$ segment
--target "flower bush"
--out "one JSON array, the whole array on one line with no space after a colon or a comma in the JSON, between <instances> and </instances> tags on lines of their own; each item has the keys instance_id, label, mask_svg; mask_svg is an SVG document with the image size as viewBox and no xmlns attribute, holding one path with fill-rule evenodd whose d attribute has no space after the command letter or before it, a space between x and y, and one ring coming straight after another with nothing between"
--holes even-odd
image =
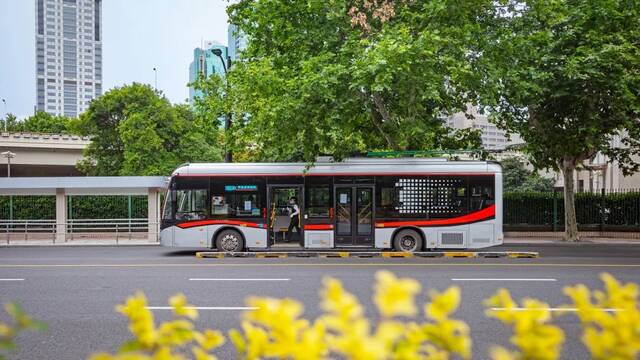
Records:
<instances>
[{"instance_id":1,"label":"flower bush","mask_svg":"<svg viewBox=\"0 0 640 360\"><path fill-rule=\"evenodd\" d=\"M43 323L34 319L25 313L18 303L7 303L4 307L6 312L12 320L12 323L5 323L0 321L0 352L5 351L11 351L16 349L15 338L22 332L29 330L42 330L46 329L46 325ZM5 358L1 352L0 355L0 360L4 360Z\"/></svg>"},{"instance_id":2,"label":"flower bush","mask_svg":"<svg viewBox=\"0 0 640 360\"><path fill-rule=\"evenodd\" d=\"M429 291L429 301L419 310L415 300L421 293L421 286L415 279L399 278L387 271L378 271L376 275L373 299L380 317L378 322L365 316L365 310L357 297L347 291L339 280L326 278L320 291L322 315L312 321L303 318L304 306L296 300L261 297L249 297L246 304L254 309L243 313L240 327L229 332L228 337L240 359L263 359L274 358L297 359L425 359L429 360L468 359L472 358L472 345L467 324L452 317L460 303L460 288L453 286L441 291ZM640 353L640 313L638 309L638 286L634 284L621 284L608 274L602 274L605 291L591 291L582 285L565 288L565 293L573 302L560 307L567 310L551 313L548 304L538 300L526 298L519 303L513 299L507 290L501 289L485 302L488 316L498 319L514 331L510 340L515 349L493 347L490 355L493 360L559 360L565 338L563 331L552 323L553 318L571 313L579 317L584 329L582 339L594 359L633 360ZM156 326L144 294L138 293L116 310L128 317L133 338L114 355L103 353L92 356L91 360L132 360L153 359L164 360L194 358L198 360L216 359L212 352L226 342L222 332L214 330L197 331L193 323L199 313L188 305L184 295L176 295L169 300L176 319Z\"/></svg>"}]
</instances>

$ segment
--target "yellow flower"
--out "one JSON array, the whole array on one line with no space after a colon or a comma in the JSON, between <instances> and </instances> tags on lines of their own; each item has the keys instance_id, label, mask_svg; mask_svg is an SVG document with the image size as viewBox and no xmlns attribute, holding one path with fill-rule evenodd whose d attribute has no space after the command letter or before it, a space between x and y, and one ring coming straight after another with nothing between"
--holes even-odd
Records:
<instances>
[{"instance_id":1,"label":"yellow flower","mask_svg":"<svg viewBox=\"0 0 640 360\"><path fill-rule=\"evenodd\" d=\"M180 316L186 317L192 319L197 319L198 315L198 311L187 303L186 295L182 294L176 294L170 298L169 303L174 309L175 315Z\"/></svg>"},{"instance_id":2,"label":"yellow flower","mask_svg":"<svg viewBox=\"0 0 640 360\"><path fill-rule=\"evenodd\" d=\"M194 337L196 341L203 349L208 351L217 348L225 343L225 339L223 334L219 331L208 329L203 332L204 333L196 332L194 333Z\"/></svg>"},{"instance_id":3,"label":"yellow flower","mask_svg":"<svg viewBox=\"0 0 640 360\"><path fill-rule=\"evenodd\" d=\"M492 347L490 351L491 357L492 360L515 360L519 359L518 354L509 351L502 347L501 347L496 346Z\"/></svg>"},{"instance_id":4,"label":"yellow flower","mask_svg":"<svg viewBox=\"0 0 640 360\"><path fill-rule=\"evenodd\" d=\"M137 292L134 296L128 298L125 305L117 305L116 310L129 318L129 329L143 348L151 349L154 345L156 340L156 333L153 315L150 310L146 308L147 304L146 296L141 292Z\"/></svg>"},{"instance_id":5,"label":"yellow flower","mask_svg":"<svg viewBox=\"0 0 640 360\"><path fill-rule=\"evenodd\" d=\"M420 284L416 280L408 278L398 278L392 273L388 271L378 271L376 274L376 283L375 288L374 301L377 306L380 313L383 317L404 316L415 316L416 312L415 297L421 290Z\"/></svg>"},{"instance_id":6,"label":"yellow flower","mask_svg":"<svg viewBox=\"0 0 640 360\"><path fill-rule=\"evenodd\" d=\"M456 311L459 305L460 299L460 289L454 286L449 288L442 293L440 293L434 290L430 291L431 302L425 306L425 313L427 317L437 320L445 319L452 313Z\"/></svg>"},{"instance_id":7,"label":"yellow flower","mask_svg":"<svg viewBox=\"0 0 640 360\"><path fill-rule=\"evenodd\" d=\"M593 358L597 360L612 359L636 359L640 351L640 312L638 308L638 285L630 283L622 285L610 275L605 273L600 276L605 285L605 291L591 291L583 285L564 288L565 294L571 298L584 329L582 340L589 350Z\"/></svg>"},{"instance_id":8,"label":"yellow flower","mask_svg":"<svg viewBox=\"0 0 640 360\"><path fill-rule=\"evenodd\" d=\"M324 285L321 291L321 297L322 299L321 306L324 311L328 313L338 314L345 320L361 317L363 314L363 309L357 298L343 289L342 283L338 280L330 278L326 278L323 282Z\"/></svg>"},{"instance_id":9,"label":"yellow flower","mask_svg":"<svg viewBox=\"0 0 640 360\"><path fill-rule=\"evenodd\" d=\"M212 355L207 353L206 351L201 348L197 347L193 346L195 347L192 347L192 353L194 354L195 360L214 360L218 359L216 357Z\"/></svg>"},{"instance_id":10,"label":"yellow flower","mask_svg":"<svg viewBox=\"0 0 640 360\"><path fill-rule=\"evenodd\" d=\"M487 315L499 319L504 323L513 327L514 334L510 340L518 348L520 352L512 353L500 348L491 353L495 360L504 358L554 360L559 358L564 337L563 330L547 323L552 319L548 304L534 299L523 299L522 304L522 309L518 309L518 304L511 297L508 291L501 288L494 296L485 301L485 305L495 308L487 310Z\"/></svg>"}]
</instances>

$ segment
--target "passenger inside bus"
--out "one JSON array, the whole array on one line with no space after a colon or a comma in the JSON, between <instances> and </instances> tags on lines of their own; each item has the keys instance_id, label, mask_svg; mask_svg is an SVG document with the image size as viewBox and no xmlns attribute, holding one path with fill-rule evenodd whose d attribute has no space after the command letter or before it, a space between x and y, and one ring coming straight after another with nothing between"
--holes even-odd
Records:
<instances>
[{"instance_id":1,"label":"passenger inside bus","mask_svg":"<svg viewBox=\"0 0 640 360\"><path fill-rule=\"evenodd\" d=\"M293 235L292 231L294 227L299 238L301 233L300 226L300 212L296 197L291 197L289 200L289 217L290 219L285 242L291 242L292 236Z\"/></svg>"},{"instance_id":2,"label":"passenger inside bus","mask_svg":"<svg viewBox=\"0 0 640 360\"><path fill-rule=\"evenodd\" d=\"M284 187L276 187L271 190L270 208L270 235L275 244L288 243L293 240L298 240L302 241L300 221L301 210L297 200L299 191L298 188ZM296 216L292 216L295 212Z\"/></svg>"}]
</instances>

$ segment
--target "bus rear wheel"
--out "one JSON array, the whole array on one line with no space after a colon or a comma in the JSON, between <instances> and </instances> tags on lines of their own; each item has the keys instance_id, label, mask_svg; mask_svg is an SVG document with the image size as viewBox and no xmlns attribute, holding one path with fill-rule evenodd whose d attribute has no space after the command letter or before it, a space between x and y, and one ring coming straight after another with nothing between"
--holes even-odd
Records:
<instances>
[{"instance_id":1,"label":"bus rear wheel","mask_svg":"<svg viewBox=\"0 0 640 360\"><path fill-rule=\"evenodd\" d=\"M394 240L394 248L396 251L409 252L414 252L422 250L422 238L417 231L409 229L405 229L400 231L395 235Z\"/></svg>"},{"instance_id":2,"label":"bus rear wheel","mask_svg":"<svg viewBox=\"0 0 640 360\"><path fill-rule=\"evenodd\" d=\"M216 240L216 246L218 251L231 252L238 252L244 250L244 242L242 237L237 231L233 230L223 230L217 235Z\"/></svg>"}]
</instances>

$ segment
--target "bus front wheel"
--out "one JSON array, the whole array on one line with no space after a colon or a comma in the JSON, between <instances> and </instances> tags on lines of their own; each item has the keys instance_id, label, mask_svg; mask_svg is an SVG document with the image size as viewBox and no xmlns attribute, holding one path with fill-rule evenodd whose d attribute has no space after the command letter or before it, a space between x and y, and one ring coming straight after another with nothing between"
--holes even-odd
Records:
<instances>
[{"instance_id":1,"label":"bus front wheel","mask_svg":"<svg viewBox=\"0 0 640 360\"><path fill-rule=\"evenodd\" d=\"M238 252L244 250L244 242L242 237L237 231L233 230L223 230L217 235L216 240L216 246L219 251L230 252Z\"/></svg>"},{"instance_id":2,"label":"bus front wheel","mask_svg":"<svg viewBox=\"0 0 640 360\"><path fill-rule=\"evenodd\" d=\"M405 229L400 231L395 235L394 240L394 249L398 251L407 252L411 252L420 251L422 248L422 238L417 231L410 229Z\"/></svg>"}]
</instances>

